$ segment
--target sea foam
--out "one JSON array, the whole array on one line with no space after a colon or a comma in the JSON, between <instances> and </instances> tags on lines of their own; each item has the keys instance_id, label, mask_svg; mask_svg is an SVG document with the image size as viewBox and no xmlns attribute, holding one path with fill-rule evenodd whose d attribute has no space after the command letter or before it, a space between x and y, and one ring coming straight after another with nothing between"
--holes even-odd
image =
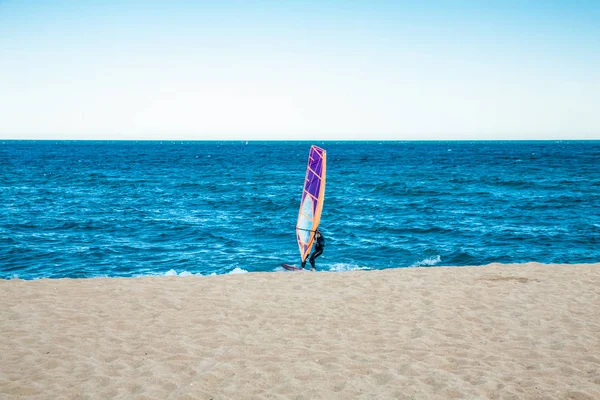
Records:
<instances>
[{"instance_id":1,"label":"sea foam","mask_svg":"<svg viewBox=\"0 0 600 400\"><path fill-rule=\"evenodd\" d=\"M442 256L438 255L437 256L425 259L417 262L411 265L410 267L430 266L433 266L440 262L441 262L441 257Z\"/></svg>"}]
</instances>

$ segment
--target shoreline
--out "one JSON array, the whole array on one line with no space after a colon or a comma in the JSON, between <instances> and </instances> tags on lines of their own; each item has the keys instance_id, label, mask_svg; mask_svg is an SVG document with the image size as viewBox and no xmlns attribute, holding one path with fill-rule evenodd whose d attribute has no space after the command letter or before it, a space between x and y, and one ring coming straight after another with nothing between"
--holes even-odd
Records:
<instances>
[{"instance_id":1,"label":"shoreline","mask_svg":"<svg viewBox=\"0 0 600 400\"><path fill-rule=\"evenodd\" d=\"M327 273L338 274L336 273L369 272L396 270L431 269L444 268L476 268L499 267L512 267L536 265L543 266L561 266L565 267L574 266L600 266L600 262L594 263L575 263L571 264L567 263L544 263L528 261L520 263L500 263L496 262L483 265L414 265L377 269L361 266L351 269L318 269L312 272L309 267L303 271L295 271L287 270L280 266L273 270L248 271L240 267L236 267L231 271L224 273L214 273L206 274L189 272L188 270L184 269L177 270L172 268L161 274L157 274L122 276L118 275L112 276L101 275L80 277L46 277L22 278L17 274L11 277L0 278L0 281L20 281L27 282L36 281L79 280L102 279L120 279L171 278L175 277L184 278L190 277L199 278L205 278L219 276L246 275L250 274L307 273Z\"/></svg>"},{"instance_id":2,"label":"shoreline","mask_svg":"<svg viewBox=\"0 0 600 400\"><path fill-rule=\"evenodd\" d=\"M473 267L415 267L322 274L254 272L245 274L205 276L160 276L156 277L13 280L0 280L0 366L0 397L7 398L196 398L441 398L600 398L600 264L495 264Z\"/></svg>"}]
</instances>

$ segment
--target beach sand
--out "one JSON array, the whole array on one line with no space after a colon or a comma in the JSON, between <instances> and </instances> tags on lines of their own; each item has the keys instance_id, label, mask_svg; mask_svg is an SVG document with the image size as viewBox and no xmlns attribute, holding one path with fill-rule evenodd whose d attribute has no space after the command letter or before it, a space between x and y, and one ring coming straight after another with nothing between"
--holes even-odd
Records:
<instances>
[{"instance_id":1,"label":"beach sand","mask_svg":"<svg viewBox=\"0 0 600 400\"><path fill-rule=\"evenodd\" d=\"M258 398L299 399L443 399L456 398L479 399L600 399L600 265L546 265L532 263L517 265L495 264L483 267L436 267L338 273L284 272L202 277L160 277L99 279L21 280L0 281L0 398L64 399L235 399Z\"/></svg>"}]
</instances>

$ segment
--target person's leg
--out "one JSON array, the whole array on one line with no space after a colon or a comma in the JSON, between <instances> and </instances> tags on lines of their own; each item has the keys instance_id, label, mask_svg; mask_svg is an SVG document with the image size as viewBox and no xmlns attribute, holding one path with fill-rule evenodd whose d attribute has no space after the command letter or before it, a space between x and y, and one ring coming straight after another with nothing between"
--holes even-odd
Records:
<instances>
[{"instance_id":1,"label":"person's leg","mask_svg":"<svg viewBox=\"0 0 600 400\"><path fill-rule=\"evenodd\" d=\"M320 256L323 252L322 248L321 250L314 252L310 258L310 263L312 267L312 269L316 269L315 264L315 259Z\"/></svg>"}]
</instances>

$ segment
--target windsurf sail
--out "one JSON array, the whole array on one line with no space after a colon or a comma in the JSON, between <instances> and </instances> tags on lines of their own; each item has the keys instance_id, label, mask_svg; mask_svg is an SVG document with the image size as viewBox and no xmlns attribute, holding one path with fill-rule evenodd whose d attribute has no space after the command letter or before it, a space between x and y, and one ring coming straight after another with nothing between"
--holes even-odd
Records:
<instances>
[{"instance_id":1,"label":"windsurf sail","mask_svg":"<svg viewBox=\"0 0 600 400\"><path fill-rule=\"evenodd\" d=\"M326 151L318 147L313 145L310 150L306 174L296 228L296 234L302 261L303 263L310 253L314 239L316 231L319 225L324 201L326 174Z\"/></svg>"}]
</instances>

